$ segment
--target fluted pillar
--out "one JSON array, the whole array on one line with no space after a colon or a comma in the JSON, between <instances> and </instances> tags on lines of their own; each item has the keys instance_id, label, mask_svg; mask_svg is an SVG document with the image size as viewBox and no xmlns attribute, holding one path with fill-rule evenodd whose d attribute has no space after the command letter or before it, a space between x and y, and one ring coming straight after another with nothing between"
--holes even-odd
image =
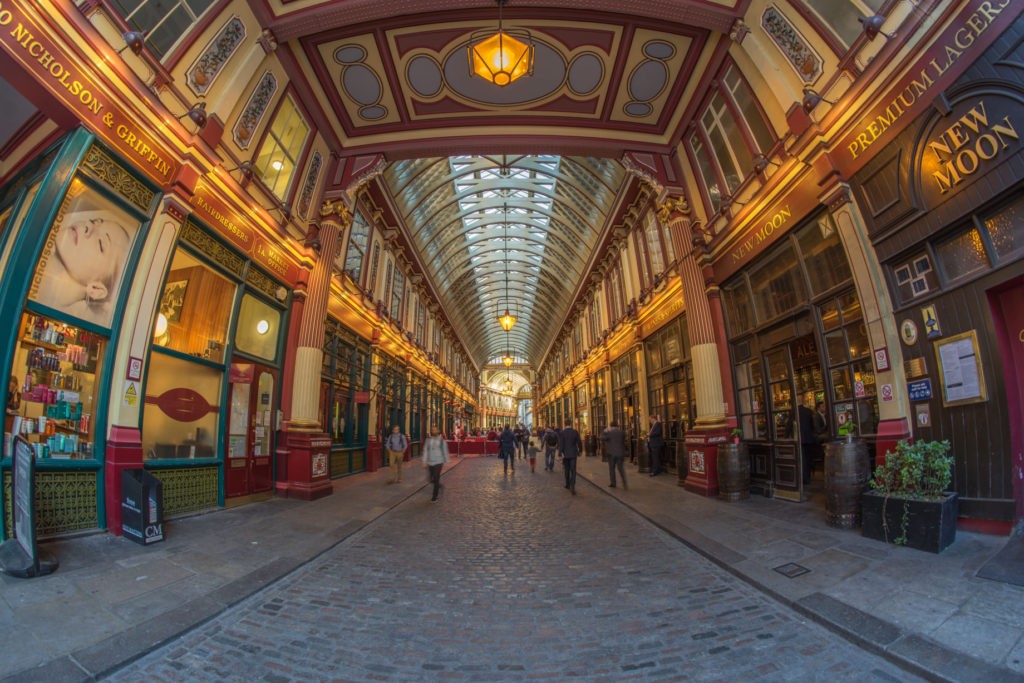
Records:
<instances>
[{"instance_id":1,"label":"fluted pillar","mask_svg":"<svg viewBox=\"0 0 1024 683\"><path fill-rule=\"evenodd\" d=\"M684 251L679 266L682 293L685 301L687 330L690 338L697 416L695 427L686 433L686 442L688 472L683 485L687 490L704 495L713 496L718 494L717 465L717 445L725 441L727 426L717 327L707 293L704 276L698 258L703 256L703 240L690 239L690 208L685 198L668 196L659 207L658 216L662 223L683 236Z\"/></svg>"},{"instance_id":2,"label":"fluted pillar","mask_svg":"<svg viewBox=\"0 0 1024 683\"><path fill-rule=\"evenodd\" d=\"M302 308L295 354L292 388L291 414L279 442L278 455L277 490L285 496L311 500L331 494L334 490L330 478L330 436L324 432L319 420L319 403L325 329L332 272L341 232L351 222L351 213L340 200L324 203L321 212L321 222L318 230L314 227L307 242L319 251L309 278L305 302Z\"/></svg>"},{"instance_id":3,"label":"fluted pillar","mask_svg":"<svg viewBox=\"0 0 1024 683\"><path fill-rule=\"evenodd\" d=\"M323 428L319 423L319 387L323 358L324 334L334 257L338 247L339 236L351 221L352 215L340 200L325 203L321 210L321 219L319 231L320 254L315 263L309 279L306 302L303 308L295 359L295 370L293 379L291 427L297 430L317 431Z\"/></svg>"}]
</instances>

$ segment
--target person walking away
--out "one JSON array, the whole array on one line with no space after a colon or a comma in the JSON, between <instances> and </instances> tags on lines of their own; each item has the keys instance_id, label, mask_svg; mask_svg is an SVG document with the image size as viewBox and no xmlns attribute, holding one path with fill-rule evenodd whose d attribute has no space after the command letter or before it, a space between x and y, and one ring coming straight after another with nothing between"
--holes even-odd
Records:
<instances>
[{"instance_id":1,"label":"person walking away","mask_svg":"<svg viewBox=\"0 0 1024 683\"><path fill-rule=\"evenodd\" d=\"M604 451L608 461L610 482L609 487L616 488L616 469L621 479L623 489L627 489L626 478L624 468L624 462L626 455L625 433L619 427L617 421L612 420L610 424L602 433L600 437L604 445Z\"/></svg>"},{"instance_id":2,"label":"person walking away","mask_svg":"<svg viewBox=\"0 0 1024 683\"><path fill-rule=\"evenodd\" d=\"M432 425L430 429L430 436L424 440L422 460L424 467L428 469L429 480L433 487L431 502L437 502L440 486L440 479L443 466L449 462L449 449L446 441L440 434L440 428L436 425Z\"/></svg>"},{"instance_id":3,"label":"person walking away","mask_svg":"<svg viewBox=\"0 0 1024 683\"><path fill-rule=\"evenodd\" d=\"M663 426L657 414L650 417L651 425L648 435L648 446L650 453L650 472L649 476L654 477L661 473L661 454L664 443L663 432Z\"/></svg>"},{"instance_id":4,"label":"person walking away","mask_svg":"<svg viewBox=\"0 0 1024 683\"><path fill-rule=\"evenodd\" d=\"M537 453L544 449L544 445L542 437L542 430L537 427L529 438L527 448L531 473L535 473L535 468Z\"/></svg>"},{"instance_id":5,"label":"person walking away","mask_svg":"<svg viewBox=\"0 0 1024 683\"><path fill-rule=\"evenodd\" d=\"M818 444L814 426L814 412L802 402L798 408L798 415L799 435L803 473L802 477L804 485L809 485L811 478L813 457Z\"/></svg>"},{"instance_id":6,"label":"person walking away","mask_svg":"<svg viewBox=\"0 0 1024 683\"><path fill-rule=\"evenodd\" d=\"M521 456L524 460L528 458L529 441L531 437L531 431L524 425L520 422L520 433L519 437L521 452Z\"/></svg>"},{"instance_id":7,"label":"person walking away","mask_svg":"<svg viewBox=\"0 0 1024 683\"><path fill-rule=\"evenodd\" d=\"M559 434L558 446L562 456L563 468L565 480L565 488L569 489L574 496L575 494L576 471L577 459L582 449L582 442L579 432L573 428L571 420L566 420L565 426Z\"/></svg>"},{"instance_id":8,"label":"person walking away","mask_svg":"<svg viewBox=\"0 0 1024 683\"><path fill-rule=\"evenodd\" d=\"M387 482L389 484L400 482L402 474L402 462L406 451L408 447L408 440L405 435L401 433L400 426L396 424L393 427L385 442L385 449L388 451L390 471L390 477Z\"/></svg>"},{"instance_id":9,"label":"person walking away","mask_svg":"<svg viewBox=\"0 0 1024 683\"><path fill-rule=\"evenodd\" d=\"M545 431L544 435L545 459L545 470L549 471L553 471L555 462L555 458L558 445L558 438L554 430L549 427Z\"/></svg>"},{"instance_id":10,"label":"person walking away","mask_svg":"<svg viewBox=\"0 0 1024 683\"><path fill-rule=\"evenodd\" d=\"M499 451L503 463L504 472L507 476L510 466L513 474L515 469L515 436L507 424L499 436Z\"/></svg>"}]
</instances>

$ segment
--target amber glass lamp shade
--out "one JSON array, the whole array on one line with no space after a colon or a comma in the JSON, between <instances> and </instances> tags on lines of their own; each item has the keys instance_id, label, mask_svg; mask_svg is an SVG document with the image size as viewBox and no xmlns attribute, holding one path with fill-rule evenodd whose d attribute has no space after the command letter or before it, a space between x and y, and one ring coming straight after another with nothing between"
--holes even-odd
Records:
<instances>
[{"instance_id":1,"label":"amber glass lamp shade","mask_svg":"<svg viewBox=\"0 0 1024 683\"><path fill-rule=\"evenodd\" d=\"M503 314L497 319L502 329L507 332L510 331L515 324L517 320L515 316L511 314L510 310L506 308Z\"/></svg>"},{"instance_id":2,"label":"amber glass lamp shade","mask_svg":"<svg viewBox=\"0 0 1024 683\"><path fill-rule=\"evenodd\" d=\"M532 74L534 61L534 46L528 32L516 30L507 31L500 29L496 33L474 34L468 47L468 55L471 74L479 76L499 86L505 86L525 75Z\"/></svg>"}]
</instances>

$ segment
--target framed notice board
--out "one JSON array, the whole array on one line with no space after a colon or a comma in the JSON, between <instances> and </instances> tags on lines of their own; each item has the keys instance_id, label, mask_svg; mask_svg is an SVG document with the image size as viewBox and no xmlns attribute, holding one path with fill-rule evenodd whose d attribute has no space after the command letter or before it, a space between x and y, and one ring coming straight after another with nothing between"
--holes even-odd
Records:
<instances>
[{"instance_id":1,"label":"framed notice board","mask_svg":"<svg viewBox=\"0 0 1024 683\"><path fill-rule=\"evenodd\" d=\"M987 392L977 339L976 330L970 331L935 341L934 346L938 363L943 406L954 406L988 401Z\"/></svg>"}]
</instances>

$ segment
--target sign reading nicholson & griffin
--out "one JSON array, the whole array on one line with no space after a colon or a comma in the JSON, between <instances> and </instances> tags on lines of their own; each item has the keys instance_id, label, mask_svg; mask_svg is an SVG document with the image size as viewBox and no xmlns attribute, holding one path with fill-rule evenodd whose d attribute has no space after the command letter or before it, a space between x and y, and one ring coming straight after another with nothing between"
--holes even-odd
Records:
<instances>
[{"instance_id":1,"label":"sign reading nicholson & griffin","mask_svg":"<svg viewBox=\"0 0 1024 683\"><path fill-rule=\"evenodd\" d=\"M140 131L134 123L131 115L105 96L96 76L85 71L74 64L73 57L65 53L30 17L15 0L0 0L0 44L50 91L66 104L87 126L131 159L137 162L145 173L161 184L166 184L176 177L179 165L169 152L150 136Z\"/></svg>"}]
</instances>

